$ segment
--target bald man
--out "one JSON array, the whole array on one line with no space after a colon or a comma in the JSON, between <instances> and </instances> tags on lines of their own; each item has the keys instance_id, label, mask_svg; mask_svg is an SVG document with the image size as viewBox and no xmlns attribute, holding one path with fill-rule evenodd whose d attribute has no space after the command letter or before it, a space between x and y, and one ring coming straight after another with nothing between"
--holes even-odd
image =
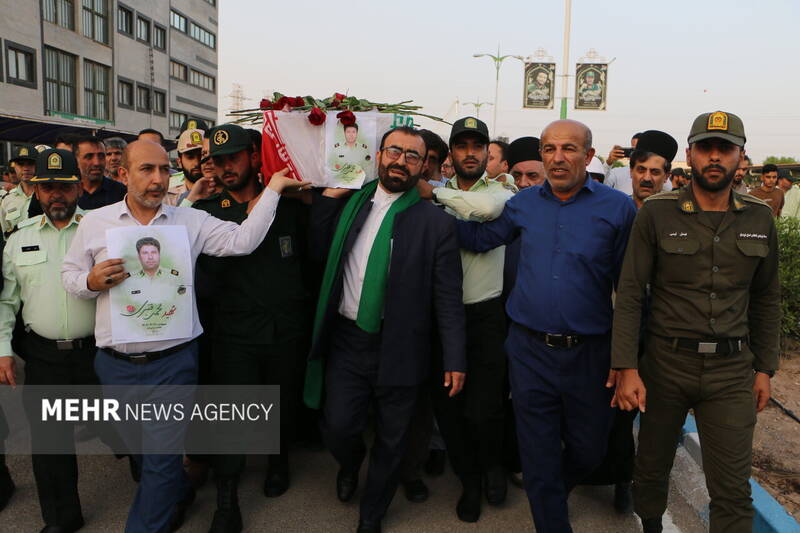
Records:
<instances>
[{"instance_id":1,"label":"bald man","mask_svg":"<svg viewBox=\"0 0 800 533\"><path fill-rule=\"evenodd\" d=\"M606 386L610 367L611 293L619 274L629 233L636 211L631 198L589 178L585 169L594 155L591 131L581 122L562 120L549 124L541 134L541 152L546 179L543 185L524 189L507 202L501 217L489 223L458 222L460 246L480 253L511 242L519 234L522 238L517 278L508 300L507 311L512 323L506 344L512 393L520 447L524 482L537 531L571 532L567 508L568 492L603 461L612 415L610 405L611 389Z\"/></svg>"}]
</instances>

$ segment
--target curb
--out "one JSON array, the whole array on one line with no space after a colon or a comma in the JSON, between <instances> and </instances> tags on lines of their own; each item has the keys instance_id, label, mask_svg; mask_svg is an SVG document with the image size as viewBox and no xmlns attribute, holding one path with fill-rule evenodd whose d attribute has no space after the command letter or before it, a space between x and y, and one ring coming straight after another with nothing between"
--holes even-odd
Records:
<instances>
[{"instance_id":1,"label":"curb","mask_svg":"<svg viewBox=\"0 0 800 533\"><path fill-rule=\"evenodd\" d=\"M753 524L753 533L800 533L800 524L786 512L784 508L762 487L751 477L750 482L755 513ZM698 466L702 469L702 459L701 450L697 428L694 417L689 413L682 429L681 443L685 449ZM697 510L703 522L708 523L709 511L706 503L703 508Z\"/></svg>"}]
</instances>

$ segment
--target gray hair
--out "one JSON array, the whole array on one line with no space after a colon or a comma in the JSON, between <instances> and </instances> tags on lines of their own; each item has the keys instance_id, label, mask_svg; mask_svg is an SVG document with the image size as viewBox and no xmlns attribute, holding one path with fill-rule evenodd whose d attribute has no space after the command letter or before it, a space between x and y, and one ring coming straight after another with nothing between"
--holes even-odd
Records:
<instances>
[{"instance_id":1,"label":"gray hair","mask_svg":"<svg viewBox=\"0 0 800 533\"><path fill-rule=\"evenodd\" d=\"M106 149L115 148L122 150L126 148L128 143L120 137L112 137L104 139L104 142Z\"/></svg>"}]
</instances>

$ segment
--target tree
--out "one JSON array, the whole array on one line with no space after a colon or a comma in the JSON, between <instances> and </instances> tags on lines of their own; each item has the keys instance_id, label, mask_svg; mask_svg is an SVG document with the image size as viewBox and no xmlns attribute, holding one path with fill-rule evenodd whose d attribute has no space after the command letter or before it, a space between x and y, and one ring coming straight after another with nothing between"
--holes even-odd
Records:
<instances>
[{"instance_id":1,"label":"tree","mask_svg":"<svg viewBox=\"0 0 800 533\"><path fill-rule=\"evenodd\" d=\"M790 164L799 162L793 157L785 156L769 156L763 161L762 165L771 164Z\"/></svg>"}]
</instances>

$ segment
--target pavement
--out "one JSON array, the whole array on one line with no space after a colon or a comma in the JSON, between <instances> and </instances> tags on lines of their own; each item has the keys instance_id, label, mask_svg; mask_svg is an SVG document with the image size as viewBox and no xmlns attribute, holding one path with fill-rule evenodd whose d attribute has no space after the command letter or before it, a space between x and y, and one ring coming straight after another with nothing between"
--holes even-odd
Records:
<instances>
[{"instance_id":1,"label":"pavement","mask_svg":"<svg viewBox=\"0 0 800 533\"><path fill-rule=\"evenodd\" d=\"M335 495L336 463L327 451L298 450L292 457L292 477L290 490L279 498L267 499L262 492L265 464L264 457L251 457L240 485L240 500L246 532L315 533L354 532L358 519L357 497L349 504L340 504ZM383 525L386 533L504 532L510 533L535 531L524 491L510 484L507 502L499 507L484 506L480 521L474 524L460 523L455 514L455 504L460 494L460 484L448 468L443 476L424 478L432 494L427 502L419 504L409 503L399 489ZM127 514L136 486L130 476L126 460L118 460L111 456L80 456L79 461L80 480L79 487L86 525L81 533L107 533L123 531ZM578 487L569 499L571 519L575 533L613 533L642 531L634 515L618 515L612 507L613 487ZM8 465L18 489L7 507L0 515L0 531L8 533L35 533L43 527L29 456L8 456ZM673 491L670 498L670 509L665 518L665 533L699 533L705 530L696 513L677 492ZM201 488L182 528L181 533L207 532L215 507L215 487L211 481ZM362 468L362 488L366 468Z\"/></svg>"}]
</instances>

